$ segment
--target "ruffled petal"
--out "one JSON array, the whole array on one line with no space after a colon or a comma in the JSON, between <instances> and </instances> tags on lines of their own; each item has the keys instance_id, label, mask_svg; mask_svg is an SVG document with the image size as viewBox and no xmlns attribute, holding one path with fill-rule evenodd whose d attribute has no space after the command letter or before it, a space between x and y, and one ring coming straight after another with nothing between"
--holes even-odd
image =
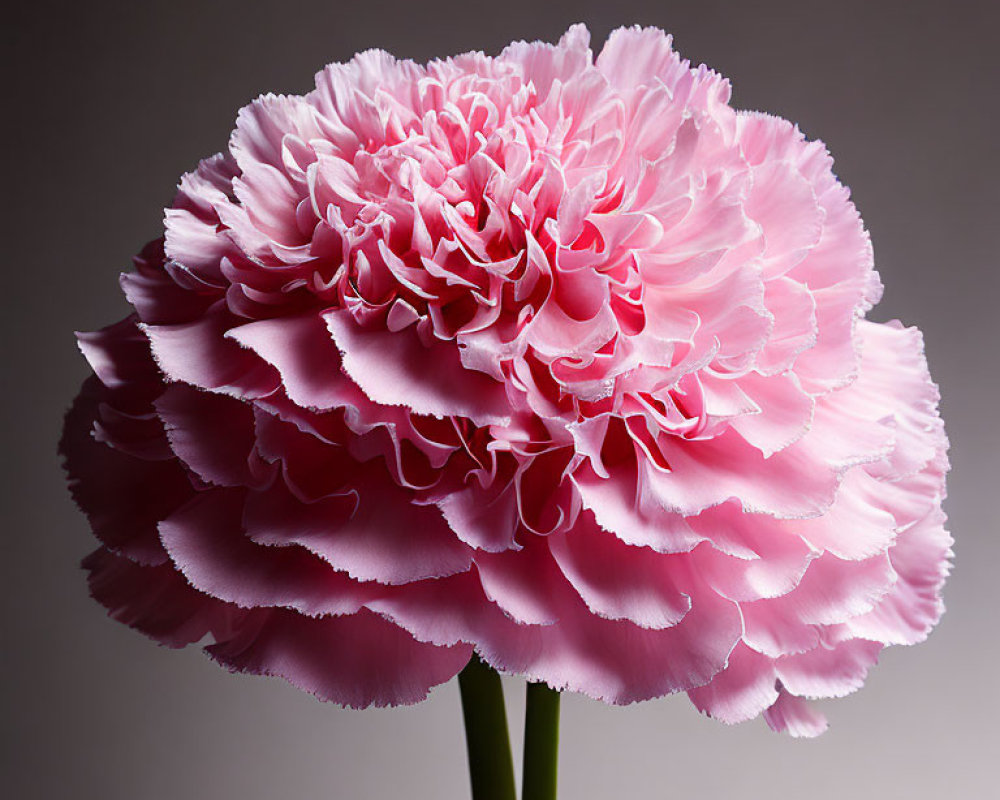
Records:
<instances>
[{"instance_id":1,"label":"ruffled petal","mask_svg":"<svg viewBox=\"0 0 1000 800\"><path fill-rule=\"evenodd\" d=\"M304 548L291 545L272 549L255 543L243 531L244 492L237 490L218 490L202 493L161 523L159 529L162 541L178 570L201 592L244 608L269 607L286 607L309 616L352 614L357 612L368 598L379 595L379 587L360 583L337 571Z\"/></svg>"},{"instance_id":2,"label":"ruffled petal","mask_svg":"<svg viewBox=\"0 0 1000 800\"><path fill-rule=\"evenodd\" d=\"M252 486L258 479L250 463L255 445L253 410L247 405L224 395L217 395L197 390L183 384L172 384L155 401L156 412L163 424L172 452L193 472L205 482L223 486Z\"/></svg>"},{"instance_id":3,"label":"ruffled petal","mask_svg":"<svg viewBox=\"0 0 1000 800\"><path fill-rule=\"evenodd\" d=\"M726 668L707 685L690 690L688 695L698 710L727 724L735 724L755 718L775 704L779 696L776 686L776 675L773 662L742 644L738 644L730 655Z\"/></svg>"},{"instance_id":4,"label":"ruffled petal","mask_svg":"<svg viewBox=\"0 0 1000 800\"><path fill-rule=\"evenodd\" d=\"M403 405L417 413L435 416L460 416L469 418L478 424L498 423L509 419L509 407L503 385L482 373L471 373L464 369L454 348L442 345L430 348L426 347L407 331L395 333L362 330L340 312L322 315L343 357L343 369L373 401L386 405Z\"/></svg>"},{"instance_id":5,"label":"ruffled petal","mask_svg":"<svg viewBox=\"0 0 1000 800\"><path fill-rule=\"evenodd\" d=\"M194 590L169 563L152 566L141 565L100 548L85 559L82 566L87 570L91 595L107 608L110 616L167 646L177 648L199 642L209 634L222 639L243 622L246 612Z\"/></svg>"},{"instance_id":6,"label":"ruffled petal","mask_svg":"<svg viewBox=\"0 0 1000 800\"><path fill-rule=\"evenodd\" d=\"M826 718L805 700L782 690L779 694L777 701L769 708L764 711L764 717L769 727L776 732L785 732L795 738L813 738L824 732L828 726Z\"/></svg>"},{"instance_id":7,"label":"ruffled petal","mask_svg":"<svg viewBox=\"0 0 1000 800\"><path fill-rule=\"evenodd\" d=\"M660 629L670 627L680 622L691 608L691 598L678 586L675 562L683 556L662 555L643 548L628 545L599 527L591 514L583 514L571 530L551 535L548 540L556 564L593 613L603 618L615 620L627 620L643 628Z\"/></svg>"},{"instance_id":8,"label":"ruffled petal","mask_svg":"<svg viewBox=\"0 0 1000 800\"><path fill-rule=\"evenodd\" d=\"M604 620L591 614L581 600L566 602L558 625L532 626L511 624L488 627L482 632L476 649L487 662L502 671L521 674L532 680L542 680L555 688L582 692L592 698L619 705L645 700L705 684L721 671L740 634L739 612L736 606L695 583L691 586L692 608L679 624L662 630L643 629L629 622Z\"/></svg>"},{"instance_id":9,"label":"ruffled petal","mask_svg":"<svg viewBox=\"0 0 1000 800\"><path fill-rule=\"evenodd\" d=\"M209 646L205 649L218 662L234 671L279 677L323 700L354 708L406 705L422 701L433 687L454 677L468 662L473 648L468 645L441 647L419 642L396 625L366 610L347 616L311 618L289 611L271 610L252 627L246 625L237 636Z\"/></svg>"},{"instance_id":10,"label":"ruffled petal","mask_svg":"<svg viewBox=\"0 0 1000 800\"><path fill-rule=\"evenodd\" d=\"M124 452L94 438L95 428L105 403L112 399L108 390L95 376L87 381L66 417L60 445L71 493L75 502L86 515L95 536L112 551L142 564L155 565L167 560L156 531L157 523L186 502L193 490L187 476L176 460L150 460L138 458L131 452ZM167 442L158 424L153 424L147 449L160 449Z\"/></svg>"},{"instance_id":11,"label":"ruffled petal","mask_svg":"<svg viewBox=\"0 0 1000 800\"><path fill-rule=\"evenodd\" d=\"M280 384L280 378L272 367L224 336L228 322L222 310L217 308L202 319L192 322L173 325L141 325L142 329L148 338L156 362L168 380L187 383L202 389L250 399L264 396L274 391Z\"/></svg>"},{"instance_id":12,"label":"ruffled petal","mask_svg":"<svg viewBox=\"0 0 1000 800\"><path fill-rule=\"evenodd\" d=\"M304 408L322 410L343 407L369 406L370 402L363 392L342 372L340 354L322 318L314 314L298 317L261 320L230 329L226 335L254 353L277 370L281 378L281 385L290 400Z\"/></svg>"},{"instance_id":13,"label":"ruffled petal","mask_svg":"<svg viewBox=\"0 0 1000 800\"><path fill-rule=\"evenodd\" d=\"M309 503L301 503L279 482L267 491L251 495L247 501L244 524L251 539L263 545L301 545L327 561L331 566L358 580L395 584L445 576L469 569L470 549L456 538L435 507L411 504L402 489L392 489L371 470L359 470L357 479L345 493Z\"/></svg>"},{"instance_id":14,"label":"ruffled petal","mask_svg":"<svg viewBox=\"0 0 1000 800\"><path fill-rule=\"evenodd\" d=\"M870 667L875 664L883 647L880 643L856 639L843 642L831 648L819 647L805 653L782 657L775 662L775 668L779 679L788 691L799 696L818 697L840 697L857 690L862 684Z\"/></svg>"}]
</instances>

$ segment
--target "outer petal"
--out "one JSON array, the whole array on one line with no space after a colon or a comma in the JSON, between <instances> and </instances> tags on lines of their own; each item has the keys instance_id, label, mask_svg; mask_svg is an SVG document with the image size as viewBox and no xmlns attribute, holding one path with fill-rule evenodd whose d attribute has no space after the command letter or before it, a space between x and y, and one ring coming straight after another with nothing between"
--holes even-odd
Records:
<instances>
[{"instance_id":1,"label":"outer petal","mask_svg":"<svg viewBox=\"0 0 1000 800\"><path fill-rule=\"evenodd\" d=\"M852 392L892 416L894 431L894 448L885 465L874 466L870 471L877 476L895 480L922 469L947 446L942 423L937 410L940 399L939 391L929 376L920 332L914 328L904 328L897 320L883 325L863 320L858 323L858 333L862 346L862 358L859 379L852 387Z\"/></svg>"},{"instance_id":2,"label":"outer petal","mask_svg":"<svg viewBox=\"0 0 1000 800\"><path fill-rule=\"evenodd\" d=\"M559 624L546 626L499 625L485 629L478 640L477 651L491 664L502 671L522 674L532 680L542 680L557 688L578 691L608 703L626 704L704 685L720 672L739 637L741 626L737 607L693 581L691 585L692 608L679 624L662 630L646 630L624 621L609 621L594 617L581 601L567 602L562 611Z\"/></svg>"},{"instance_id":3,"label":"outer petal","mask_svg":"<svg viewBox=\"0 0 1000 800\"><path fill-rule=\"evenodd\" d=\"M242 529L244 491L219 489L204 492L160 524L161 538L174 563L195 588L209 595L245 608L279 606L293 609L308 616L356 613L367 599L380 593L377 586L359 583L343 573L338 573L325 562L302 547L290 546L270 549L248 539Z\"/></svg>"},{"instance_id":4,"label":"outer petal","mask_svg":"<svg viewBox=\"0 0 1000 800\"><path fill-rule=\"evenodd\" d=\"M705 538L692 531L682 514L668 512L653 503L642 504L642 492L637 485L636 478L618 470L607 478L601 478L588 466L584 466L574 474L573 479L585 508L591 510L601 527L616 534L623 542L636 546L645 546L662 553L687 553Z\"/></svg>"},{"instance_id":5,"label":"outer petal","mask_svg":"<svg viewBox=\"0 0 1000 800\"><path fill-rule=\"evenodd\" d=\"M688 695L697 708L704 713L727 724L736 724L756 717L769 708L778 700L779 694L776 688L776 674L772 660L752 650L741 643L731 652L726 668L709 683L689 691Z\"/></svg>"},{"instance_id":6,"label":"outer petal","mask_svg":"<svg viewBox=\"0 0 1000 800\"><path fill-rule=\"evenodd\" d=\"M106 607L112 617L169 647L182 647L199 641L209 634L223 638L245 618L246 612L195 591L169 563L148 567L117 556L104 549L99 549L85 559L83 565L89 574L90 591L93 597Z\"/></svg>"},{"instance_id":7,"label":"outer petal","mask_svg":"<svg viewBox=\"0 0 1000 800\"><path fill-rule=\"evenodd\" d=\"M261 320L233 328L225 335L255 353L266 362L276 368L281 377L282 386L290 399L302 407L317 409L328 409L355 403L359 393L351 381L340 370L340 355L322 319L317 314L298 317Z\"/></svg>"},{"instance_id":8,"label":"outer petal","mask_svg":"<svg viewBox=\"0 0 1000 800\"><path fill-rule=\"evenodd\" d=\"M168 380L185 382L203 389L246 398L260 397L274 391L280 382L276 371L258 358L224 337L228 322L223 310L218 306L201 320L173 325L143 325L142 329L149 339L154 358Z\"/></svg>"},{"instance_id":9,"label":"outer petal","mask_svg":"<svg viewBox=\"0 0 1000 800\"><path fill-rule=\"evenodd\" d=\"M797 589L809 565L818 554L803 538L795 533L794 523L759 515L741 513L732 502L707 511L692 520L692 527L707 538L711 545L702 544L692 552L693 564L709 585L723 596L740 603L783 596ZM738 542L746 552L730 547L732 539Z\"/></svg>"},{"instance_id":10,"label":"outer petal","mask_svg":"<svg viewBox=\"0 0 1000 800\"><path fill-rule=\"evenodd\" d=\"M246 626L234 637L205 648L212 657L232 670L280 677L321 699L354 708L411 704L424 700L431 688L454 677L468 662L473 648L468 645L441 647L419 642L401 628L371 612L365 611L342 617L309 618L291 611L271 610L263 614L254 627Z\"/></svg>"},{"instance_id":11,"label":"outer petal","mask_svg":"<svg viewBox=\"0 0 1000 800\"><path fill-rule=\"evenodd\" d=\"M672 48L672 37L657 28L641 28L634 26L613 30L596 61L596 66L617 91L624 93L632 91L639 87L652 85L661 80L667 87L673 87L677 80L688 73L688 63L682 60Z\"/></svg>"},{"instance_id":12,"label":"outer petal","mask_svg":"<svg viewBox=\"0 0 1000 800\"><path fill-rule=\"evenodd\" d=\"M897 542L889 551L889 557L899 578L891 591L868 613L846 621L847 628L857 637L881 642L885 644L914 644L924 640L945 609L939 593L949 571L952 540L944 526L946 517L940 508L936 508L923 519L902 531Z\"/></svg>"},{"instance_id":13,"label":"outer petal","mask_svg":"<svg viewBox=\"0 0 1000 800\"><path fill-rule=\"evenodd\" d=\"M869 668L875 664L883 646L879 643L856 639L843 642L831 648L819 647L806 653L779 658L775 663L778 677L787 690L799 696L818 697L840 697L857 690L862 684Z\"/></svg>"},{"instance_id":14,"label":"outer petal","mask_svg":"<svg viewBox=\"0 0 1000 800\"><path fill-rule=\"evenodd\" d=\"M173 384L166 389L155 402L156 411L162 421L173 453L205 482L226 486L248 486L258 481L250 464L254 447L254 417L251 407L224 395L217 395L197 390L182 384Z\"/></svg>"},{"instance_id":15,"label":"outer petal","mask_svg":"<svg viewBox=\"0 0 1000 800\"><path fill-rule=\"evenodd\" d=\"M93 433L99 403L108 396L107 389L94 377L90 377L67 415L60 445L73 499L86 515L94 533L110 550L144 564L161 564L167 559L156 533L157 523L190 498L192 488L187 476L177 461L144 461L95 440Z\"/></svg>"},{"instance_id":16,"label":"outer petal","mask_svg":"<svg viewBox=\"0 0 1000 800\"><path fill-rule=\"evenodd\" d=\"M529 536L524 546L498 553L478 552L474 559L485 596L493 602L508 616L519 624L550 625L559 622L567 596L571 594L568 584L553 560L547 537Z\"/></svg>"},{"instance_id":17,"label":"outer petal","mask_svg":"<svg viewBox=\"0 0 1000 800\"><path fill-rule=\"evenodd\" d=\"M585 26L578 24L571 27L556 46L540 42L516 42L507 47L499 57L501 61L520 65L526 79L532 81L537 87L540 98L544 100L548 94L550 88L555 81L566 82L590 66L591 58L589 47L589 32Z\"/></svg>"},{"instance_id":18,"label":"outer petal","mask_svg":"<svg viewBox=\"0 0 1000 800\"><path fill-rule=\"evenodd\" d=\"M764 718L771 729L777 732L785 732L796 738L813 738L824 732L827 727L827 722L824 716L818 711L810 706L806 700L781 690L777 701L768 709L764 713Z\"/></svg>"},{"instance_id":19,"label":"outer petal","mask_svg":"<svg viewBox=\"0 0 1000 800\"><path fill-rule=\"evenodd\" d=\"M498 480L495 484L502 484L485 491L475 480L467 487L449 492L436 503L456 536L467 544L479 550L490 552L500 552L515 547L515 538L519 525L515 486Z\"/></svg>"}]
</instances>

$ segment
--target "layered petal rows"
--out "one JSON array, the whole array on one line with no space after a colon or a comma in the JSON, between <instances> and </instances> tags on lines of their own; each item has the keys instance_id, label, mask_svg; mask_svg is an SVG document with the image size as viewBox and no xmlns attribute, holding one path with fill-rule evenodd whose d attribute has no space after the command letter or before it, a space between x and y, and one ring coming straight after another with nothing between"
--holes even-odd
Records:
<instances>
[{"instance_id":1,"label":"layered petal rows","mask_svg":"<svg viewBox=\"0 0 1000 800\"><path fill-rule=\"evenodd\" d=\"M555 45L514 43L495 58L471 53L422 66L373 50L322 71L308 96L263 96L240 112L228 148L183 177L160 239L147 245L121 283L134 314L78 341L94 370L68 417L62 446L73 493L103 545L86 560L93 594L116 618L173 647L207 640L207 653L229 669L280 676L325 700L357 707L417 702L477 654L496 668L619 705L684 691L701 711L730 724L762 715L773 729L815 736L826 724L805 699L842 696L858 688L884 646L920 642L938 619L951 542L942 515L947 443L918 330L864 319L881 292L867 235L825 148L782 119L731 109L727 80L680 59L659 29L618 29L594 60L585 28L576 25Z\"/></svg>"}]
</instances>

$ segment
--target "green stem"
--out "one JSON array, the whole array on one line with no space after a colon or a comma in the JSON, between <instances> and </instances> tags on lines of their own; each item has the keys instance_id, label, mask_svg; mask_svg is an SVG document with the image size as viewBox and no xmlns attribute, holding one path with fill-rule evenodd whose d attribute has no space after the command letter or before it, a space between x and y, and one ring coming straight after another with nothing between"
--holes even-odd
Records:
<instances>
[{"instance_id":1,"label":"green stem","mask_svg":"<svg viewBox=\"0 0 1000 800\"><path fill-rule=\"evenodd\" d=\"M543 683L527 683L526 704L523 783L522 800L556 800L557 794L558 749L560 694Z\"/></svg>"},{"instance_id":2,"label":"green stem","mask_svg":"<svg viewBox=\"0 0 1000 800\"><path fill-rule=\"evenodd\" d=\"M499 675L475 655L459 675L459 685L461 694L473 800L516 800L513 766L502 686Z\"/></svg>"}]
</instances>

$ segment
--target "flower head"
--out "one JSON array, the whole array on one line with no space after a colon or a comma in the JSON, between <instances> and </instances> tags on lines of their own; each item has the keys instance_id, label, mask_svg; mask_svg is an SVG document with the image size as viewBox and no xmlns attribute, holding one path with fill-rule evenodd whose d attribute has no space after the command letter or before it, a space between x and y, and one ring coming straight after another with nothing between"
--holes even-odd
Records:
<instances>
[{"instance_id":1,"label":"flower head","mask_svg":"<svg viewBox=\"0 0 1000 800\"><path fill-rule=\"evenodd\" d=\"M921 641L938 618L950 544L942 511L947 444L917 330L863 319L881 292L867 235L825 149L783 119L731 109L726 79L680 59L659 29L618 29L594 60L585 27L575 26L555 45L514 43L495 58L475 52L422 66L373 50L322 71L308 96L264 96L241 111L228 148L183 177L160 239L147 246L121 284L135 314L79 342L95 371L68 417L63 446L74 493L104 545L87 559L93 593L117 618L174 647L209 638L208 653L233 670L279 675L322 698L353 706L414 702L462 668L474 650L498 669L620 704L686 690L699 709L728 723L763 715L772 728L810 736L826 725L802 698L839 696L857 689L884 646Z\"/></svg>"}]
</instances>

